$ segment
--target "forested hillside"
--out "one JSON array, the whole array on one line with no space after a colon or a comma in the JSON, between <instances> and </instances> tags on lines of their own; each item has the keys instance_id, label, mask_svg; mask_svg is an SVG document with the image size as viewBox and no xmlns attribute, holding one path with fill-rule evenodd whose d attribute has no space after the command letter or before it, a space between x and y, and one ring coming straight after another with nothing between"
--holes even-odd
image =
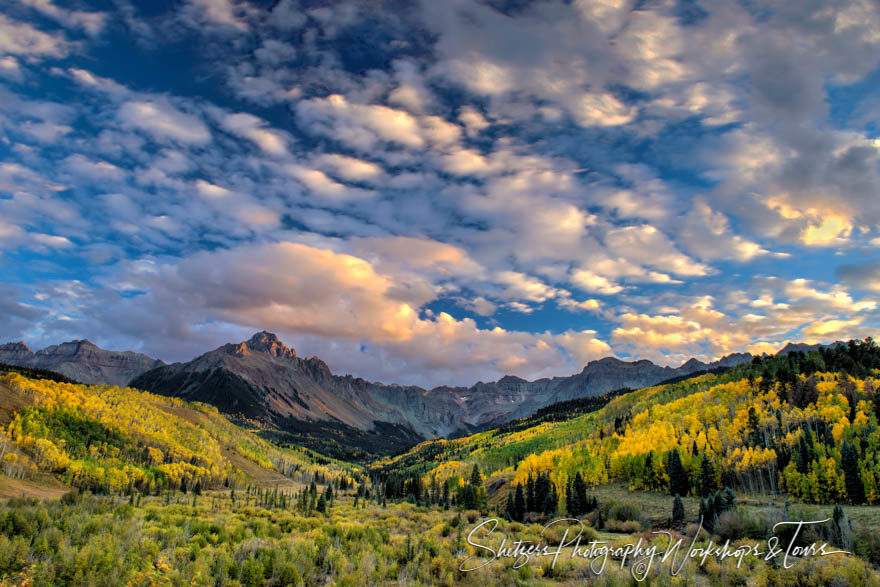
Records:
<instances>
[{"instance_id":1,"label":"forested hillside","mask_svg":"<svg viewBox=\"0 0 880 587\"><path fill-rule=\"evenodd\" d=\"M31 379L16 372L0 376L0 392L4 397L8 424L0 437L0 455L6 475L19 479L40 471L54 475L70 486L98 493L138 492L148 494L157 493L167 489L235 487L250 483L256 477L294 478L307 482L317 473L329 478L347 474L352 471L303 449L282 449L229 422L212 407L113 386L90 386L43 379Z\"/></svg>"},{"instance_id":2,"label":"forested hillside","mask_svg":"<svg viewBox=\"0 0 880 587\"><path fill-rule=\"evenodd\" d=\"M721 374L706 374L679 382L641 389L610 399L601 409L560 422L554 417L525 428L509 426L460 439L425 442L405 454L376 464L376 476L400 479L420 477L423 486L450 481L456 486L463 485L474 463L490 477L490 487L515 486L545 474L559 497L559 509L564 509L566 491L578 475L588 487L610 482L623 482L630 488L701 497L726 487L747 495L784 494L807 503L879 503L880 495L880 437L877 433L880 404L876 381L880 378L880 350L871 339L836 346L757 359Z\"/></svg>"}]
</instances>

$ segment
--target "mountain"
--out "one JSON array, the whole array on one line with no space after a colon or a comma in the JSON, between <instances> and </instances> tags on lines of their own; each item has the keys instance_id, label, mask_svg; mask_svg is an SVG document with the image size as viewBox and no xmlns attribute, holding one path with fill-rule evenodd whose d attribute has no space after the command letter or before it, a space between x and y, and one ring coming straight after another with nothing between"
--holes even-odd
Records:
<instances>
[{"instance_id":1,"label":"mountain","mask_svg":"<svg viewBox=\"0 0 880 587\"><path fill-rule=\"evenodd\" d=\"M132 386L152 392L215 405L222 411L262 422L293 435L297 442L333 452L334 447L316 446L302 435L314 438L331 435L334 443L342 446L356 441L375 445L383 452L391 452L424 439L454 436L488 428L525 416L556 402L597 395L616 389L645 387L672 378L751 360L751 355L732 355L717 363L706 364L693 359L676 369L658 366L647 360L630 362L607 358L591 362L577 375L528 381L514 376L505 376L496 382L478 383L470 387L439 387L429 390L414 386L389 385L370 382L357 377L333 375L326 363L315 357L301 358L271 333L263 331L242 343L224 345L189 362L161 366L144 373L130 382Z\"/></svg>"},{"instance_id":2,"label":"mountain","mask_svg":"<svg viewBox=\"0 0 880 587\"><path fill-rule=\"evenodd\" d=\"M824 348L829 348L847 344L841 341L837 341L832 343L827 344L815 343L817 344L798 343L788 342L782 349L777 352L778 355L786 355L793 352L799 352L806 353Z\"/></svg>"},{"instance_id":3,"label":"mountain","mask_svg":"<svg viewBox=\"0 0 880 587\"><path fill-rule=\"evenodd\" d=\"M135 376L165 364L161 361L140 353L104 350L87 340L75 340L45 348L35 353L23 342L16 342L0 345L0 363L17 366L55 371L81 383L126 386Z\"/></svg>"}]
</instances>

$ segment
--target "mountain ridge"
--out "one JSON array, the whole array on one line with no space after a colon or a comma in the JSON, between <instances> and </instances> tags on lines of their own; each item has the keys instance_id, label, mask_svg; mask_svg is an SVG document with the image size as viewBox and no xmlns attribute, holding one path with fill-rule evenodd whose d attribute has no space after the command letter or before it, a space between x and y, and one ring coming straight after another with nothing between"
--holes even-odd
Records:
<instances>
[{"instance_id":1,"label":"mountain ridge","mask_svg":"<svg viewBox=\"0 0 880 587\"><path fill-rule=\"evenodd\" d=\"M448 437L484 429L526 416L545 406L562 401L598 395L615 389L644 387L671 378L748 361L752 355L735 354L709 364L693 359L677 368L656 365L649 360L625 361L611 356L590 362L577 374L529 381L509 374L496 381L478 382L470 387L442 385L427 389L416 386L378 383L350 375L337 375L318 357L302 358L270 332L260 331L246 341L222 345L189 361L160 366L141 375L130 382L131 386L153 392L212 404L223 410L267 423L281 430L312 429L316 426L345 427L362 431L377 430L384 425L392 425L416 438Z\"/></svg>"},{"instance_id":2,"label":"mountain ridge","mask_svg":"<svg viewBox=\"0 0 880 587\"><path fill-rule=\"evenodd\" d=\"M116 351L103 349L86 339L79 339L52 345L34 352L23 341L0 344L0 363L24 367L55 371L74 380L89 384L124 386L135 377L153 368L164 365L162 361L134 351Z\"/></svg>"},{"instance_id":3,"label":"mountain ridge","mask_svg":"<svg viewBox=\"0 0 880 587\"><path fill-rule=\"evenodd\" d=\"M512 374L466 387L442 385L428 389L412 385L386 384L351 375L336 375L320 357L301 357L274 334L263 329L244 342L227 343L187 361L168 364L133 351L104 351L86 339L52 345L35 353L23 342L0 345L0 363L54 370L79 381L130 386L165 395L212 404L224 412L261 422L280 431L320 435L323 428L337 431L343 444L349 436L361 438L365 433L378 435L373 440L380 444L390 429L400 442L413 443L421 439L456 436L482 430L531 415L541 408L560 402L590 397L625 388L635 389L705 371L728 368L753 359L750 353L734 353L707 364L693 357L678 367L660 366L647 359L629 361L611 356L593 360L573 375L527 380ZM790 343L779 352L815 348L812 344Z\"/></svg>"}]
</instances>

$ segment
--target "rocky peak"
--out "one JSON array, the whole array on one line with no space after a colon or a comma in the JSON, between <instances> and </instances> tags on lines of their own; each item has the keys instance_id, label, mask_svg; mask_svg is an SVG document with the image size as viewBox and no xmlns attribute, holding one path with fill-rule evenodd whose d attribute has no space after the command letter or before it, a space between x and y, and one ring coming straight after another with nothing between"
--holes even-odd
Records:
<instances>
[{"instance_id":1,"label":"rocky peak","mask_svg":"<svg viewBox=\"0 0 880 587\"><path fill-rule=\"evenodd\" d=\"M248 350L267 353L276 357L295 358L296 354L295 350L289 348L282 343L275 334L266 331L262 331L255 334L245 343L243 343Z\"/></svg>"},{"instance_id":2,"label":"rocky peak","mask_svg":"<svg viewBox=\"0 0 880 587\"><path fill-rule=\"evenodd\" d=\"M700 361L695 358L691 358L679 367L679 370L689 372L701 370L705 369L707 366L706 364Z\"/></svg>"},{"instance_id":3,"label":"rocky peak","mask_svg":"<svg viewBox=\"0 0 880 587\"><path fill-rule=\"evenodd\" d=\"M56 345L49 346L37 352L37 356L71 356L88 351L100 351L101 349L87 339L80 339L66 342Z\"/></svg>"},{"instance_id":4,"label":"rocky peak","mask_svg":"<svg viewBox=\"0 0 880 587\"><path fill-rule=\"evenodd\" d=\"M31 350L22 340L18 342L10 342L0 346L0 363L15 364L22 364L22 361L31 361L35 355Z\"/></svg>"},{"instance_id":5,"label":"rocky peak","mask_svg":"<svg viewBox=\"0 0 880 587\"><path fill-rule=\"evenodd\" d=\"M28 345L22 341L16 342L11 342L0 345L0 351L5 352L32 352Z\"/></svg>"}]
</instances>

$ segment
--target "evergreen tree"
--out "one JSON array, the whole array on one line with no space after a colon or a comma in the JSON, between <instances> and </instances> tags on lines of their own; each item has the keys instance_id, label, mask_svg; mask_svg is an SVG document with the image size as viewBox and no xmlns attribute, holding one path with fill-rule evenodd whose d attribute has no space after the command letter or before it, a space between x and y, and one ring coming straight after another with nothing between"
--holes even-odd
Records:
<instances>
[{"instance_id":1,"label":"evergreen tree","mask_svg":"<svg viewBox=\"0 0 880 587\"><path fill-rule=\"evenodd\" d=\"M578 471L572 484L572 503L569 509L569 515L575 517L579 517L587 513L589 505L586 485L580 472Z\"/></svg>"},{"instance_id":2,"label":"evergreen tree","mask_svg":"<svg viewBox=\"0 0 880 587\"><path fill-rule=\"evenodd\" d=\"M533 512L537 511L536 499L535 482L530 472L528 476L526 487L526 510L529 512Z\"/></svg>"},{"instance_id":3,"label":"evergreen tree","mask_svg":"<svg viewBox=\"0 0 880 587\"><path fill-rule=\"evenodd\" d=\"M471 474L470 480L470 484L476 487L482 487L482 476L478 464L474 463Z\"/></svg>"},{"instance_id":4,"label":"evergreen tree","mask_svg":"<svg viewBox=\"0 0 880 587\"><path fill-rule=\"evenodd\" d=\"M718 489L716 481L714 468L708 457L704 455L701 461L699 490L701 496L707 495L717 490Z\"/></svg>"},{"instance_id":5,"label":"evergreen tree","mask_svg":"<svg viewBox=\"0 0 880 587\"><path fill-rule=\"evenodd\" d=\"M760 444L760 421L754 406L750 406L748 412L748 425L750 432L751 440L751 444L756 445Z\"/></svg>"},{"instance_id":6,"label":"evergreen tree","mask_svg":"<svg viewBox=\"0 0 880 587\"><path fill-rule=\"evenodd\" d=\"M315 510L318 512L324 514L326 513L326 502L323 492L316 503Z\"/></svg>"},{"instance_id":7,"label":"evergreen tree","mask_svg":"<svg viewBox=\"0 0 880 587\"><path fill-rule=\"evenodd\" d=\"M859 457L857 449L850 442L845 442L841 450L842 460L841 464L844 474L847 495L851 504L860 504L864 503L866 498L864 485L860 475L858 463Z\"/></svg>"},{"instance_id":8,"label":"evergreen tree","mask_svg":"<svg viewBox=\"0 0 880 587\"><path fill-rule=\"evenodd\" d=\"M505 510L504 514L504 518L509 521L514 520L516 516L513 490L509 488L507 497Z\"/></svg>"},{"instance_id":9,"label":"evergreen tree","mask_svg":"<svg viewBox=\"0 0 880 587\"><path fill-rule=\"evenodd\" d=\"M201 481L199 478L193 488L193 493L197 496L201 495L202 491Z\"/></svg>"},{"instance_id":10,"label":"evergreen tree","mask_svg":"<svg viewBox=\"0 0 880 587\"><path fill-rule=\"evenodd\" d=\"M676 494L683 495L687 495L690 487L690 484L686 470L684 468L677 450L673 448L670 452L667 467L667 473L669 477L669 484L670 494L674 496Z\"/></svg>"},{"instance_id":11,"label":"evergreen tree","mask_svg":"<svg viewBox=\"0 0 880 587\"><path fill-rule=\"evenodd\" d=\"M550 490L546 493L543 501L542 512L548 517L552 516L556 513L558 505L558 500L555 488L552 484Z\"/></svg>"},{"instance_id":12,"label":"evergreen tree","mask_svg":"<svg viewBox=\"0 0 880 587\"><path fill-rule=\"evenodd\" d=\"M522 484L517 484L514 500L514 520L521 522L525 520L526 507L525 498L523 492Z\"/></svg>"},{"instance_id":13,"label":"evergreen tree","mask_svg":"<svg viewBox=\"0 0 880 587\"><path fill-rule=\"evenodd\" d=\"M674 498L673 504L672 515L672 522L673 526L680 526L684 522L685 516L685 511L683 503L679 495L677 493Z\"/></svg>"}]
</instances>

